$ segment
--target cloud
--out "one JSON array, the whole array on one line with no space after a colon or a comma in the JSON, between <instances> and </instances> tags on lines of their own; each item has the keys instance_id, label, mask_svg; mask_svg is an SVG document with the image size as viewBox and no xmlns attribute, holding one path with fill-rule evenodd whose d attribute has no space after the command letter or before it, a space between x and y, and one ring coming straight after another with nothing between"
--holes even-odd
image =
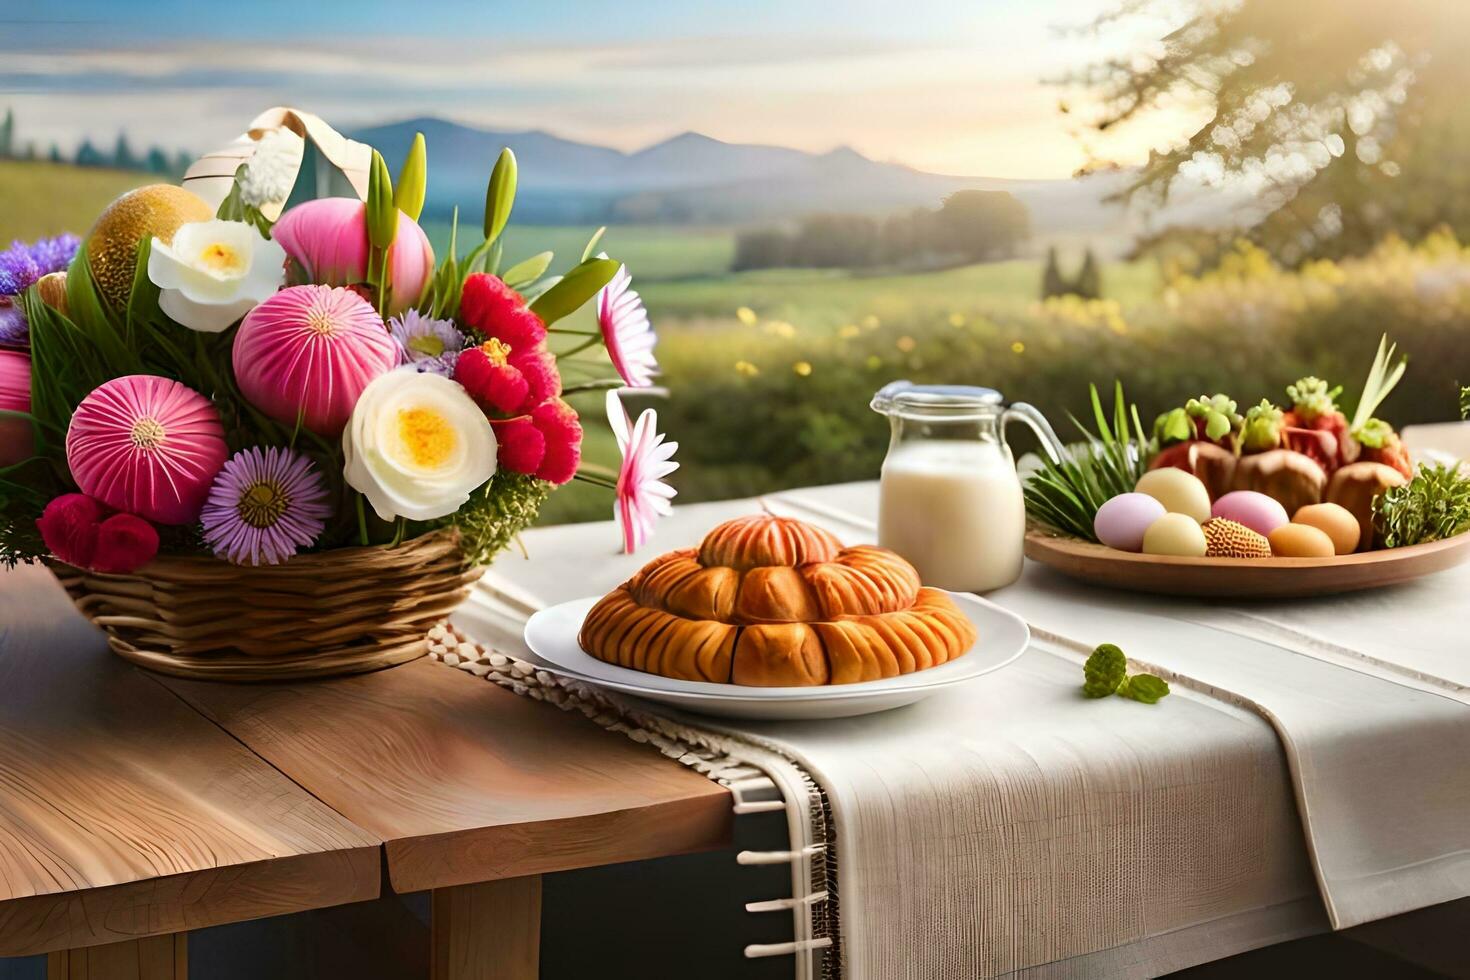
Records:
<instances>
[{"instance_id":1,"label":"cloud","mask_svg":"<svg viewBox=\"0 0 1470 980\"><path fill-rule=\"evenodd\" d=\"M15 47L0 58L0 103L14 103L21 132L41 144L74 145L84 135L106 142L123 125L136 143L205 149L228 140L265 106L285 104L311 109L343 127L430 113L496 129L542 128L573 138L631 150L690 128L729 141L777 143L815 151L847 143L872 156L945 172L1003 176L1063 176L1082 162L1082 152L1055 110L1057 93L1038 81L1052 66L1082 57L1076 43L1044 40L1042 31L1034 42L995 36L981 42L961 34L878 38L832 35L634 37L592 42L469 37L336 36L325 48L319 40L271 42L182 39L84 47L60 41Z\"/></svg>"}]
</instances>

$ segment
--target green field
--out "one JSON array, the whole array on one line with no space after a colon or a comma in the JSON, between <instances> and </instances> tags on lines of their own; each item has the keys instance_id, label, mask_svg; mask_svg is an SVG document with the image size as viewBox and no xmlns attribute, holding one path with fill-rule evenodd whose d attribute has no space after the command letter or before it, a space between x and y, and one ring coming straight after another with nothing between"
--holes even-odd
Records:
<instances>
[{"instance_id":1,"label":"green field","mask_svg":"<svg viewBox=\"0 0 1470 980\"><path fill-rule=\"evenodd\" d=\"M29 240L69 232L83 236L104 207L118 195L137 186L157 182L157 178L150 174L75 167L65 164L0 160L0 243L6 244L15 239Z\"/></svg>"}]
</instances>

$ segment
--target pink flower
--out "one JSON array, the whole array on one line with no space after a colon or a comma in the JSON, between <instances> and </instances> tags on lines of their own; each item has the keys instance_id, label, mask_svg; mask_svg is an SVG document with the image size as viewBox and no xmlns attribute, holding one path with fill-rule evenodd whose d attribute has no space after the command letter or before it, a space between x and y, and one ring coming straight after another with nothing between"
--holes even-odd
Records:
<instances>
[{"instance_id":1,"label":"pink flower","mask_svg":"<svg viewBox=\"0 0 1470 980\"><path fill-rule=\"evenodd\" d=\"M322 198L301 203L283 214L272 229L272 237L299 267L305 282L330 285L355 286L366 282L368 249L364 202L351 198ZM434 271L434 254L427 237L416 222L400 211L397 235L389 251L390 280L392 291L387 314L396 314L414 305ZM299 276L289 281L302 281Z\"/></svg>"},{"instance_id":2,"label":"pink flower","mask_svg":"<svg viewBox=\"0 0 1470 980\"><path fill-rule=\"evenodd\" d=\"M30 412L31 365L29 356L22 351L0 350L0 411ZM32 423L24 419L4 417L0 419L0 467L8 466L30 458L34 451Z\"/></svg>"},{"instance_id":3,"label":"pink flower","mask_svg":"<svg viewBox=\"0 0 1470 980\"><path fill-rule=\"evenodd\" d=\"M607 416L623 457L616 488L615 516L621 528L625 553L633 553L651 537L655 520L672 512L670 501L676 491L661 480L677 469L680 464L670 461L679 444L663 442L665 436L657 432L657 418L654 409L644 409L635 424L631 422L617 391L608 391L607 396Z\"/></svg>"},{"instance_id":4,"label":"pink flower","mask_svg":"<svg viewBox=\"0 0 1470 980\"><path fill-rule=\"evenodd\" d=\"M147 375L133 375L109 380L88 394L73 412L65 442L68 467L80 490L109 507L164 524L187 524L197 520L211 483L228 456L223 429L216 407L206 397L171 379Z\"/></svg>"},{"instance_id":5,"label":"pink flower","mask_svg":"<svg viewBox=\"0 0 1470 980\"><path fill-rule=\"evenodd\" d=\"M652 385L657 366L653 351L656 338L639 294L631 288L631 277L625 266L620 266L612 280L599 292L597 300L598 321L604 342L614 367L630 387L647 387Z\"/></svg>"},{"instance_id":6,"label":"pink flower","mask_svg":"<svg viewBox=\"0 0 1470 980\"><path fill-rule=\"evenodd\" d=\"M366 385L399 364L399 349L372 305L348 288L304 284L279 291L249 312L240 325L232 347L232 364L241 393L257 408L286 426L294 426L299 416L307 430L332 437L341 433Z\"/></svg>"}]
</instances>

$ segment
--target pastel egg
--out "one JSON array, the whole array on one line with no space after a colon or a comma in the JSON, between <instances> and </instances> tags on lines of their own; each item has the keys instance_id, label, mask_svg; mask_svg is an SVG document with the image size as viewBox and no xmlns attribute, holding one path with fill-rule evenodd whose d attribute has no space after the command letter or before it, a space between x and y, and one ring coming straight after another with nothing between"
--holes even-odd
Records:
<instances>
[{"instance_id":1,"label":"pastel egg","mask_svg":"<svg viewBox=\"0 0 1470 980\"><path fill-rule=\"evenodd\" d=\"M1145 554L1190 557L1203 557L1207 549L1206 538L1199 522L1190 515L1177 513L1167 513L1152 523L1144 534L1143 549Z\"/></svg>"},{"instance_id":2,"label":"pastel egg","mask_svg":"<svg viewBox=\"0 0 1470 980\"><path fill-rule=\"evenodd\" d=\"M1304 524L1288 523L1277 528L1267 536L1274 556L1284 558L1308 558L1331 557L1335 554L1333 540L1323 531L1316 527Z\"/></svg>"},{"instance_id":3,"label":"pastel egg","mask_svg":"<svg viewBox=\"0 0 1470 980\"><path fill-rule=\"evenodd\" d=\"M1152 496L1162 504L1167 512L1187 515L1200 524L1211 518L1210 496L1203 482L1193 475L1173 467L1161 467L1144 474L1136 484L1135 492Z\"/></svg>"},{"instance_id":4,"label":"pastel egg","mask_svg":"<svg viewBox=\"0 0 1470 980\"><path fill-rule=\"evenodd\" d=\"M1262 535L1269 536L1272 531L1291 520L1282 504L1266 494L1248 490L1239 490L1225 494L1214 502L1211 511L1213 517L1234 521L1251 529Z\"/></svg>"},{"instance_id":5,"label":"pastel egg","mask_svg":"<svg viewBox=\"0 0 1470 980\"><path fill-rule=\"evenodd\" d=\"M1357 519L1352 512L1339 504L1327 502L1300 507L1292 519L1293 523L1315 527L1327 534L1332 541L1336 555L1350 554L1355 551L1361 538L1361 529Z\"/></svg>"},{"instance_id":6,"label":"pastel egg","mask_svg":"<svg viewBox=\"0 0 1470 980\"><path fill-rule=\"evenodd\" d=\"M1124 551L1137 552L1142 549L1145 533L1150 525L1165 514L1165 508L1157 499L1146 494L1134 492L1117 495L1103 503L1095 516L1094 531L1100 541L1107 546Z\"/></svg>"}]
</instances>

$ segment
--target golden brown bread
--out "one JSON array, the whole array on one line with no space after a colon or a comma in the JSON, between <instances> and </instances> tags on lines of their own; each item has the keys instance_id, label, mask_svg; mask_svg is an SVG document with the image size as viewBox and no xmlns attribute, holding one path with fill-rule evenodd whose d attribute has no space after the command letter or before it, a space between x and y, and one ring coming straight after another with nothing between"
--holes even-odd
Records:
<instances>
[{"instance_id":1,"label":"golden brown bread","mask_svg":"<svg viewBox=\"0 0 1470 980\"><path fill-rule=\"evenodd\" d=\"M586 618L579 639L587 653L613 664L680 679L760 686L810 686L874 680L929 668L961 656L975 643L974 627L944 592L922 587L914 567L892 552L871 546L844 547L828 532L791 519L760 515L727 522L710 531L699 548L673 551L652 560L623 585L598 602Z\"/></svg>"}]
</instances>

